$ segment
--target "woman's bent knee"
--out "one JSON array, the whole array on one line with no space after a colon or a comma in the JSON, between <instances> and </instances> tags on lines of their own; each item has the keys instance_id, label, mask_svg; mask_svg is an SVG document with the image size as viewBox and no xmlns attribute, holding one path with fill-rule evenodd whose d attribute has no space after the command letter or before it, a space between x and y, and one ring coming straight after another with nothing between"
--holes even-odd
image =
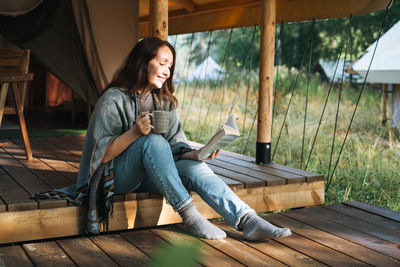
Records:
<instances>
[{"instance_id":1,"label":"woman's bent knee","mask_svg":"<svg viewBox=\"0 0 400 267\"><path fill-rule=\"evenodd\" d=\"M153 134L149 134L141 137L131 144L128 148L123 154L127 154L134 155L142 155L142 153L148 150L151 150L155 152L160 151L164 152L165 150L170 151L170 147L168 141L164 138L162 136Z\"/></svg>"},{"instance_id":2,"label":"woman's bent knee","mask_svg":"<svg viewBox=\"0 0 400 267\"><path fill-rule=\"evenodd\" d=\"M165 138L160 135L156 134L148 134L150 135L143 136L144 140L144 142L148 144L157 146L162 145L167 145L169 146L168 142Z\"/></svg>"},{"instance_id":3,"label":"woman's bent knee","mask_svg":"<svg viewBox=\"0 0 400 267\"><path fill-rule=\"evenodd\" d=\"M181 160L176 163L177 167L178 170L181 175L183 175L191 177L214 176L215 176L214 172L210 169L208 165L204 162L189 160Z\"/></svg>"},{"instance_id":4,"label":"woman's bent knee","mask_svg":"<svg viewBox=\"0 0 400 267\"><path fill-rule=\"evenodd\" d=\"M149 150L149 149L154 152L157 153L157 151L161 152L165 152L165 150L170 151L170 146L167 140L160 135L154 134L151 134L141 137L144 138L144 142L143 146L144 150Z\"/></svg>"}]
</instances>

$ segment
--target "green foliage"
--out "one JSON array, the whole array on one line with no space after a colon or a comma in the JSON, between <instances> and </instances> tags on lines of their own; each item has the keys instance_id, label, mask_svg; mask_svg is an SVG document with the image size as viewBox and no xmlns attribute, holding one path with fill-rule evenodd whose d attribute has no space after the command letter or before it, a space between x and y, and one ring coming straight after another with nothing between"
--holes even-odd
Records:
<instances>
[{"instance_id":1,"label":"green foliage","mask_svg":"<svg viewBox=\"0 0 400 267\"><path fill-rule=\"evenodd\" d=\"M385 11L380 11L353 17L351 25L351 52L353 60L361 56L365 49L370 45L378 38L380 29L382 25ZM317 24L317 31L320 35L320 43L321 58L332 60L335 60L335 53L330 53L329 50L336 49L340 41L342 41L344 35L344 31L348 22L348 19L341 18L343 19L332 19L324 20ZM400 20L400 2L395 0L390 8L386 22L383 26L383 30L382 34L392 27L396 23Z\"/></svg>"},{"instance_id":2,"label":"green foliage","mask_svg":"<svg viewBox=\"0 0 400 267\"><path fill-rule=\"evenodd\" d=\"M275 61L276 65L285 65L290 68L292 67L299 68L304 56L306 60L303 65L305 68L309 53L309 43L311 38L313 39L312 60L312 71L319 59L324 59L328 61L336 60L341 45L345 39L347 26L349 23L349 18L340 18L315 21L312 29L313 22L287 23L277 25L276 30L276 47L277 55ZM229 52L229 60L222 62L227 49L230 30L212 32L210 55L221 65L228 66L231 70L229 71L232 79L236 78L241 69L249 64L246 60L251 56L255 59L252 63L251 69L255 70L259 67L260 42L260 27L251 27L247 28L233 29L231 45ZM379 11L373 13L352 17L351 21L350 36L350 46L348 51L347 59L352 61L360 57L367 47L373 43L377 38L384 18L385 11ZM203 60L207 49L210 32L195 34L191 56L191 62L198 64ZM393 26L396 22L400 20L400 1L394 1L389 11L387 21L383 26L383 33ZM190 43L191 35L184 35L182 45L186 46ZM255 33L254 43L251 43L253 32ZM344 50L341 57L344 58Z\"/></svg>"},{"instance_id":3,"label":"green foliage","mask_svg":"<svg viewBox=\"0 0 400 267\"><path fill-rule=\"evenodd\" d=\"M198 266L197 260L198 262L201 256L201 252L199 247L195 244L185 243L181 244L179 243L172 246L168 245L159 249L155 255L153 255L153 259L148 266L155 267L167 267L186 266L190 267L191 266Z\"/></svg>"}]
</instances>

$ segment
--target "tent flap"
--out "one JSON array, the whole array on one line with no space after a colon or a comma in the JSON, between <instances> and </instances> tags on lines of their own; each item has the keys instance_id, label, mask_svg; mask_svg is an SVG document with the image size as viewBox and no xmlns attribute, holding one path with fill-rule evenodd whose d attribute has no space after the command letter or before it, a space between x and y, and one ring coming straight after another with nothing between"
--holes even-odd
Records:
<instances>
[{"instance_id":1,"label":"tent flap","mask_svg":"<svg viewBox=\"0 0 400 267\"><path fill-rule=\"evenodd\" d=\"M68 86L85 101L94 105L98 97L98 93L87 64L75 22L72 8L71 1L67 0L52 1L48 0L44 0L37 8L25 15L15 17L5 16L0 16L0 33L10 42L22 48L31 49L31 55L36 58L41 65L56 76Z\"/></svg>"}]
</instances>

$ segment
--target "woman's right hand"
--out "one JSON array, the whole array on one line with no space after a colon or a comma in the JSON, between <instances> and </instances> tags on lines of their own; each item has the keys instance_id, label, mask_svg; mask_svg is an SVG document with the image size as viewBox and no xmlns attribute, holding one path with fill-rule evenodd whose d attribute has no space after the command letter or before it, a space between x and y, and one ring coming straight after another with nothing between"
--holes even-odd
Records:
<instances>
[{"instance_id":1,"label":"woman's right hand","mask_svg":"<svg viewBox=\"0 0 400 267\"><path fill-rule=\"evenodd\" d=\"M133 127L119 136L115 138L111 144L108 147L103 158L102 162L107 162L116 157L121 153L131 144L138 138L144 135L148 135L151 130L150 117L149 112L143 112L137 116L136 121Z\"/></svg>"},{"instance_id":2,"label":"woman's right hand","mask_svg":"<svg viewBox=\"0 0 400 267\"><path fill-rule=\"evenodd\" d=\"M148 111L140 113L137 117L136 120L136 121L132 129L133 132L138 135L148 135L152 129L150 121L150 116Z\"/></svg>"}]
</instances>

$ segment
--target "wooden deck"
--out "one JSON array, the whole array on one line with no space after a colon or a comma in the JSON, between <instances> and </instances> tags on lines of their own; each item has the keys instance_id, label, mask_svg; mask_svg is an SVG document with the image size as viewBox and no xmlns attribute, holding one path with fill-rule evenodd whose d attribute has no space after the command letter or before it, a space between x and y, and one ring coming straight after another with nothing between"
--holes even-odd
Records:
<instances>
[{"instance_id":1,"label":"wooden deck","mask_svg":"<svg viewBox=\"0 0 400 267\"><path fill-rule=\"evenodd\" d=\"M171 266L187 266L182 262L188 252L183 245L189 245L198 249L199 253L195 260L195 265L204 266L318 266L400 266L400 214L386 209L360 202L351 202L338 205L298 209L283 213L262 215L264 218L277 225L292 228L293 236L286 238L280 238L263 242L246 242L241 238L241 234L223 222L213 222L228 233L228 237L223 240L210 240L200 239L184 234L179 225L164 226L143 230L132 230L106 234L94 237L83 236L38 242L4 246L0 247L0 265L13 266L142 266L155 261L161 261L166 264L165 254L176 255L175 260Z\"/></svg>"},{"instance_id":2,"label":"wooden deck","mask_svg":"<svg viewBox=\"0 0 400 267\"><path fill-rule=\"evenodd\" d=\"M84 136L31 138L31 145L35 159L27 162L22 140L1 140L8 143L0 147L0 244L23 241L79 235L84 233L87 213L85 205L78 207L61 200L53 200L37 201L30 199L31 195L37 192L63 187L75 183L79 165ZM254 164L252 158L230 152L224 151L216 160L210 161L209 165L235 192L241 198L258 212L319 205L324 203L324 176L276 164L265 165L261 166ZM180 218L159 194L143 193L137 194L133 193L114 197L114 216L110 222L110 230L119 230L170 224L181 222ZM203 215L207 218L221 217L200 199L197 194L192 193L195 204Z\"/></svg>"}]
</instances>

